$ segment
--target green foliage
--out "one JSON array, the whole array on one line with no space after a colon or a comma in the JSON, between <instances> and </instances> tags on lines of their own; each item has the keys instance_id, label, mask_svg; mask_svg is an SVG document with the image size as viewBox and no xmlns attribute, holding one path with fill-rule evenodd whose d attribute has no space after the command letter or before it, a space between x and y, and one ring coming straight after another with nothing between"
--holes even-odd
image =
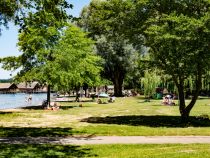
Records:
<instances>
[{"instance_id":1,"label":"green foliage","mask_svg":"<svg viewBox=\"0 0 210 158\"><path fill-rule=\"evenodd\" d=\"M63 0L55 1L41 1L35 0L28 9L33 9L27 11L25 16L17 21L21 26L18 45L23 54L18 57L7 57L1 60L4 69L11 70L20 68L20 70L16 77L17 80L22 81L26 81L37 80L43 83L53 86L57 89L61 89L66 91L73 89L77 86L81 86L85 83L90 85L97 85L100 80L99 75L100 69L98 65L100 64L100 58L93 53L93 49L94 42L86 37L86 34L76 27L71 25L67 26L68 16L65 9L73 7Z\"/></svg>"},{"instance_id":2,"label":"green foliage","mask_svg":"<svg viewBox=\"0 0 210 158\"><path fill-rule=\"evenodd\" d=\"M7 70L15 70L19 68L20 70L15 79L27 81L37 79L43 82L48 81L41 78L38 79L37 76L41 77L40 76L40 69L48 60L52 61L52 49L57 43L59 39L62 28L66 25L66 21L68 20L68 16L66 12L67 8L71 7L65 0L61 0L55 1L51 0L47 1L34 0L33 2L29 2L23 0L19 3L24 5L22 7L24 14L19 16L18 24L20 25L19 43L18 41L19 50L23 52L21 56L15 57L7 57L2 59L1 61L3 64L3 68Z\"/></svg>"},{"instance_id":3,"label":"green foliage","mask_svg":"<svg viewBox=\"0 0 210 158\"><path fill-rule=\"evenodd\" d=\"M146 70L144 76L141 80L141 85L143 86L144 92L145 97L149 97L148 98L152 96L154 93L155 95L155 92L157 87L160 83L161 82L160 77L157 73L157 70L150 71Z\"/></svg>"},{"instance_id":4,"label":"green foliage","mask_svg":"<svg viewBox=\"0 0 210 158\"><path fill-rule=\"evenodd\" d=\"M53 57L55 59L53 62L49 62L46 64L47 68L49 63L49 68L53 70L51 70L52 77L52 81L56 85L58 89L62 89L66 88L67 90L72 89L76 87L81 86L85 83L89 85L90 86L95 86L99 84L100 82L100 75L99 75L101 68L100 69L101 58L95 54L94 49L94 43L91 39L87 38L87 34L83 32L78 28L76 26L70 25L69 25L65 31L55 50Z\"/></svg>"},{"instance_id":5,"label":"green foliage","mask_svg":"<svg viewBox=\"0 0 210 158\"><path fill-rule=\"evenodd\" d=\"M134 48L125 40L121 37L116 37L115 39L111 40L105 37L106 36L102 36L98 38L96 44L97 52L105 61L104 66L105 72L104 72L106 77L112 81L114 81L116 75L119 73L123 76L120 77L124 78L125 74L132 69L133 66L136 61L137 57L136 56L138 55Z\"/></svg>"},{"instance_id":6,"label":"green foliage","mask_svg":"<svg viewBox=\"0 0 210 158\"><path fill-rule=\"evenodd\" d=\"M179 94L180 106L180 112L183 118L183 120L188 117L190 112L194 105L197 99L200 90L202 86L202 78L206 73L209 69L210 61L209 43L210 39L210 29L209 25L210 15L210 2L205 0L197 1L170 1L170 7L166 0L164 1L160 1L156 3L151 3L153 12L152 16L149 18L145 24L146 29L144 33L146 40L146 45L150 47L150 53L155 65L165 73L171 76L178 89ZM194 86L194 92L193 97L190 103L186 107L185 102L184 94L186 81L192 89Z\"/></svg>"},{"instance_id":7,"label":"green foliage","mask_svg":"<svg viewBox=\"0 0 210 158\"><path fill-rule=\"evenodd\" d=\"M121 1L123 0L111 0L107 1L99 0L93 0L88 6L84 8L81 14L81 20L79 21L79 25L86 29L86 30L90 32L90 36L94 37L94 36L98 35L99 36L103 34L103 35L107 35L109 37L113 37L116 35L124 35L123 32L127 30L128 30L129 25L127 18L131 16L133 13L132 11L134 7L131 2L131 0Z\"/></svg>"},{"instance_id":8,"label":"green foliage","mask_svg":"<svg viewBox=\"0 0 210 158\"><path fill-rule=\"evenodd\" d=\"M8 27L8 22L11 21L20 26L20 30L25 30L27 25L34 23L39 24L37 23L42 24L46 23L46 19L45 16L47 15L49 19L49 14L53 20L57 19L58 21L63 20L68 18L66 12L65 14L65 9L74 7L65 0L29 0L31 1L25 0L20 0L16 1L12 0L1 0L0 3L0 10L1 14L0 18L0 29L1 25ZM1 28L0 30L0 34L1 32ZM29 20L26 19L31 19ZM41 23L39 22L42 21Z\"/></svg>"},{"instance_id":9,"label":"green foliage","mask_svg":"<svg viewBox=\"0 0 210 158\"><path fill-rule=\"evenodd\" d=\"M97 54L99 54L104 60L105 61L103 67L104 67L103 76L104 77L109 80L113 82L115 89L115 95L117 96L121 96L122 94L122 85L125 78L128 72L134 71L136 67L137 61L139 57L138 52L134 49L132 45L129 44L127 40L120 36L115 36L115 38L108 39L110 38L103 36L102 36L98 38L97 39L96 46L97 50Z\"/></svg>"},{"instance_id":10,"label":"green foliage","mask_svg":"<svg viewBox=\"0 0 210 158\"><path fill-rule=\"evenodd\" d=\"M208 22L209 18L209 2L204 0L199 2L195 1L190 2L186 1L180 2L174 1L170 2L174 4L172 8L167 5L165 0L160 2L163 6L163 8L154 8L157 12L159 18L150 18L147 23L149 26L145 32L146 33L147 43L151 47L151 52L157 65L164 70L166 74L172 74L177 78L178 76L182 76L181 79L187 78L191 75L197 73L198 66L201 72L205 74L205 69L208 68L209 58L209 48L208 44L209 38L209 26ZM188 12L191 10L197 7L197 12ZM179 6L179 9L176 7Z\"/></svg>"},{"instance_id":11,"label":"green foliage","mask_svg":"<svg viewBox=\"0 0 210 158\"><path fill-rule=\"evenodd\" d=\"M14 80L11 79L0 79L0 83L10 83Z\"/></svg>"},{"instance_id":12,"label":"green foliage","mask_svg":"<svg viewBox=\"0 0 210 158\"><path fill-rule=\"evenodd\" d=\"M0 35L2 31L2 28L1 30L2 25L6 27L7 29L8 27L8 22L12 20L14 20L15 13L17 12L18 8L17 2L13 0L1 0L0 3L0 14L1 12L0 21Z\"/></svg>"},{"instance_id":13,"label":"green foliage","mask_svg":"<svg viewBox=\"0 0 210 158\"><path fill-rule=\"evenodd\" d=\"M85 30L89 32L89 36L96 40L96 44L97 52L104 60L104 70L102 76L112 81L115 88L115 96L122 96L122 88L123 82L128 72L134 71L139 56L137 51L129 42L122 32L126 31L127 24L125 24L127 16L130 14L133 8L131 1L112 0L108 1L100 1L96 0L91 2L89 6L84 8L82 12L80 22L79 20L78 25L85 29Z\"/></svg>"}]
</instances>

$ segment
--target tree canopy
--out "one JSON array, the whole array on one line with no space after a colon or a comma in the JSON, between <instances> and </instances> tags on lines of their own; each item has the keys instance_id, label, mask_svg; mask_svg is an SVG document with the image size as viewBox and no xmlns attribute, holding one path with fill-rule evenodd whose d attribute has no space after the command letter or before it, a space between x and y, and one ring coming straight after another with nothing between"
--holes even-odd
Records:
<instances>
[{"instance_id":1,"label":"tree canopy","mask_svg":"<svg viewBox=\"0 0 210 158\"><path fill-rule=\"evenodd\" d=\"M122 85L127 73L130 71L132 71L136 64L137 58L138 60L138 55L135 49L125 40L121 37L115 37L115 38L111 40L105 37L106 36L101 36L101 37L97 39L96 45L98 54L104 59L104 65L103 63L104 70L102 76L110 80L114 84L114 88L115 96L122 96Z\"/></svg>"},{"instance_id":2,"label":"tree canopy","mask_svg":"<svg viewBox=\"0 0 210 158\"><path fill-rule=\"evenodd\" d=\"M78 23L84 30L89 32L88 36L95 40L97 54L101 56L104 60L104 70L103 75L107 78L112 81L115 86L115 96L122 96L122 85L127 73L137 68L136 64L140 61L138 52L142 52L142 48L146 49L153 67L160 69L162 74L170 75L178 90L179 96L179 108L183 120L187 120L191 110L195 104L202 86L202 79L209 73L210 57L210 0L147 0L109 0L105 1L101 0L93 0L90 5L84 8L82 12L80 21ZM92 53L93 41L85 37L86 35L73 25L66 28L69 17L64 9L73 7L64 0L35 0L31 1L23 0L16 1L6 0L1 2L1 7L0 26L7 26L8 21L13 20L20 25L19 46L23 54L18 57L9 57L2 59L5 69L22 69L18 75L21 79L29 80L34 78L38 74L40 79L46 81L50 84L57 82L61 85L66 82L70 85L79 85L88 82L89 85L98 80L94 77L99 73L100 68L95 63L101 60ZM185 103L185 83L190 80L194 88L192 100L187 106ZM65 34L61 33L66 29ZM59 73L56 69L60 69Z\"/></svg>"},{"instance_id":3,"label":"tree canopy","mask_svg":"<svg viewBox=\"0 0 210 158\"><path fill-rule=\"evenodd\" d=\"M89 32L89 36L96 40L96 46L98 54L103 58L105 62L104 65L104 69L103 76L110 80L114 85L115 96L122 96L122 85L128 71L131 71L135 65L134 65L138 59L137 51L129 42L122 32L122 30L126 31L125 26L129 26L125 24L126 20L128 14L132 13L131 11L133 7L130 1L113 0L107 1L103 1L93 0L90 5L84 8L81 15L81 19L78 24L87 31Z\"/></svg>"},{"instance_id":4,"label":"tree canopy","mask_svg":"<svg viewBox=\"0 0 210 158\"><path fill-rule=\"evenodd\" d=\"M134 45L134 48L140 48L143 41L150 55L151 63L165 74L171 76L179 92L179 100L180 112L183 120L187 119L197 99L202 86L202 79L209 70L210 52L209 54L210 47L209 43L210 39L209 33L210 25L210 0L191 1L187 0L180 1L174 0L141 0L137 1L127 0L126 1L118 0L100 1L94 0L88 7L84 9L81 16L82 20L81 22L82 26L88 30L93 38L102 35L106 37L107 41L120 41L118 40L113 40L119 37ZM194 84L193 97L189 105L185 105L185 98L184 96L186 80L188 80L192 78L192 83Z\"/></svg>"},{"instance_id":5,"label":"tree canopy","mask_svg":"<svg viewBox=\"0 0 210 158\"><path fill-rule=\"evenodd\" d=\"M30 77L34 77L31 74L27 75L30 70L35 67L39 67L40 65L44 64L45 60L52 60L51 57L52 51L50 51L58 41L60 37L62 29L66 26L66 23L68 19L67 13L65 11L65 6L63 9L63 4L60 3L64 1L57 1L53 3L49 7L46 2L41 3L40 1L36 1L31 4L32 11L27 11L25 17L21 19L21 28L19 31L18 45L21 52L24 52L20 56L16 57L7 57L2 60L3 64L3 68L10 70L10 69L14 69L21 68L21 70L16 77L21 78L25 80L30 80ZM37 6L36 11L33 11L33 7Z\"/></svg>"},{"instance_id":6,"label":"tree canopy","mask_svg":"<svg viewBox=\"0 0 210 158\"><path fill-rule=\"evenodd\" d=\"M94 86L98 85L100 81L99 74L101 69L100 67L101 59L94 51L94 42L89 38L87 38L87 34L82 31L77 27L73 25L69 25L66 29L54 51L56 52L53 55L54 61L52 62L49 61L44 68L50 69L52 76L52 80L51 80L58 89L62 90L67 89L67 90L72 89L83 86L84 84L88 84L88 86ZM43 71L46 72L47 70Z\"/></svg>"},{"instance_id":7,"label":"tree canopy","mask_svg":"<svg viewBox=\"0 0 210 158\"><path fill-rule=\"evenodd\" d=\"M62 30L66 25L69 18L66 9L73 7L64 0L47 0L49 1L37 0L29 1L25 0L21 0L11 4L17 6L17 8L11 16L12 20L16 20L14 22L20 26L19 33L18 44L19 48L22 53L20 56L16 57L13 56L0 59L3 64L3 68L7 70L15 70L19 68L20 70L16 77L20 81L30 81L34 80L37 75L41 73L47 76L47 80L43 80L43 78L39 78L39 81L44 82L48 82L49 86L50 75L46 72L40 72L40 67L46 64L46 61L53 61L52 55L54 46L57 44L60 38ZM8 17L4 16L4 18L7 24ZM49 100L49 91L48 93L48 102ZM8 3L11 1L5 1ZM3 15L6 15L4 12Z\"/></svg>"},{"instance_id":8,"label":"tree canopy","mask_svg":"<svg viewBox=\"0 0 210 158\"><path fill-rule=\"evenodd\" d=\"M159 3L155 3L153 9L154 15L147 20L147 26L145 32L146 44L150 49L150 53L156 66L160 69L164 71L165 74L169 74L172 78L178 89L179 94L179 98L180 112L182 116L183 120L186 120L197 99L199 92L201 89L202 84L201 82L203 77L209 69L210 59L210 51L209 47L210 37L210 9L210 2L205 0L197 1L177 1L173 0L175 1L170 1L170 5L165 1L160 1ZM189 77L193 78L194 83L195 87L193 97L189 105L185 105L184 90L185 92L184 86L185 80L191 78Z\"/></svg>"},{"instance_id":9,"label":"tree canopy","mask_svg":"<svg viewBox=\"0 0 210 158\"><path fill-rule=\"evenodd\" d=\"M86 37L87 35L74 25L68 25L68 21L69 17L66 12L66 9L73 7L64 0L56 0L44 1L34 0L33 2L23 1L20 2L26 9L24 13L17 17L13 17L18 13L14 13L11 17L18 18L18 23L21 27L20 29L18 46L23 53L17 57L8 57L1 59L4 69L11 70L21 69L20 70L15 78L20 81L28 81L37 80L50 86L54 86L58 89L65 89L74 88L78 86L81 86L85 83L89 85L97 85L99 81L98 74L100 70L99 64L101 59L94 54L94 42ZM20 3L16 3L13 5L17 5Z\"/></svg>"},{"instance_id":10,"label":"tree canopy","mask_svg":"<svg viewBox=\"0 0 210 158\"><path fill-rule=\"evenodd\" d=\"M144 76L141 80L141 85L142 85L144 90L144 94L145 96L148 100L149 101L151 96L155 94L156 90L156 89L160 83L160 77L157 72L157 70L150 71L146 70Z\"/></svg>"},{"instance_id":11,"label":"tree canopy","mask_svg":"<svg viewBox=\"0 0 210 158\"><path fill-rule=\"evenodd\" d=\"M15 0L17 1L11 0L1 0L0 3L0 13L1 11L0 20L0 28L3 26L8 27L8 22L13 22L21 27L19 28L24 30L27 24L26 19L30 19L30 23L36 23L35 19L36 20L40 21L42 19L42 22L47 19L44 16L47 14L51 14L51 16L55 18L59 21L61 19L66 19L72 17L72 16L66 17L68 16L66 13L66 9L74 7L73 6L73 5L68 3L66 0L29 0L31 1L25 0ZM39 20L37 15L43 15L41 16L43 17L39 16ZM1 29L0 29L0 33L1 33Z\"/></svg>"}]
</instances>

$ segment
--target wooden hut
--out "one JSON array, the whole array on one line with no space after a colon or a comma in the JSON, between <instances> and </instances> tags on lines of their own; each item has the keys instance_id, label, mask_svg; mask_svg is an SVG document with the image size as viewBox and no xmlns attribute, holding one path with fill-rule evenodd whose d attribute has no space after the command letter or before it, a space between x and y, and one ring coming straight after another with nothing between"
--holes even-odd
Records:
<instances>
[{"instance_id":1,"label":"wooden hut","mask_svg":"<svg viewBox=\"0 0 210 158\"><path fill-rule=\"evenodd\" d=\"M3 94L12 93L16 93L17 92L17 88L19 88L13 83L0 83L0 93Z\"/></svg>"}]
</instances>

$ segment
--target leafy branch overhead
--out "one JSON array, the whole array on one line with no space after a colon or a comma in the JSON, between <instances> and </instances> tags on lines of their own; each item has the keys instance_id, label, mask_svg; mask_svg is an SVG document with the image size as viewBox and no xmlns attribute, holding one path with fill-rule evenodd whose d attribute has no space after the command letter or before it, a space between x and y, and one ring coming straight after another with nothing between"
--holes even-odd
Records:
<instances>
[{"instance_id":1,"label":"leafy branch overhead","mask_svg":"<svg viewBox=\"0 0 210 158\"><path fill-rule=\"evenodd\" d=\"M13 22L17 25L20 26L20 30L24 30L26 26L30 24L29 23L37 24L37 25L46 23L47 20L46 20L45 16L51 16L51 19L47 19L50 20L56 21L54 20L60 21L71 18L73 17L68 15L66 13L67 8L68 9L72 9L73 5L68 3L66 0L30 0L32 1L24 0L16 0L18 1L10 0L1 0L0 3L0 10L1 14L0 19L0 29L2 26L8 27L8 22ZM26 20L29 19L31 20ZM1 34L1 29L0 32Z\"/></svg>"}]
</instances>

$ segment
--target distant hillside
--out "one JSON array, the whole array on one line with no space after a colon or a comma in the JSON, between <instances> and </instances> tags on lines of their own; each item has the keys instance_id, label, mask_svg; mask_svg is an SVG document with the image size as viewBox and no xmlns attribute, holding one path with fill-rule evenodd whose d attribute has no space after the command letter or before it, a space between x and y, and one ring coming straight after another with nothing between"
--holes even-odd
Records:
<instances>
[{"instance_id":1,"label":"distant hillside","mask_svg":"<svg viewBox=\"0 0 210 158\"><path fill-rule=\"evenodd\" d=\"M12 82L12 79L0 79L0 83L8 83Z\"/></svg>"}]
</instances>

